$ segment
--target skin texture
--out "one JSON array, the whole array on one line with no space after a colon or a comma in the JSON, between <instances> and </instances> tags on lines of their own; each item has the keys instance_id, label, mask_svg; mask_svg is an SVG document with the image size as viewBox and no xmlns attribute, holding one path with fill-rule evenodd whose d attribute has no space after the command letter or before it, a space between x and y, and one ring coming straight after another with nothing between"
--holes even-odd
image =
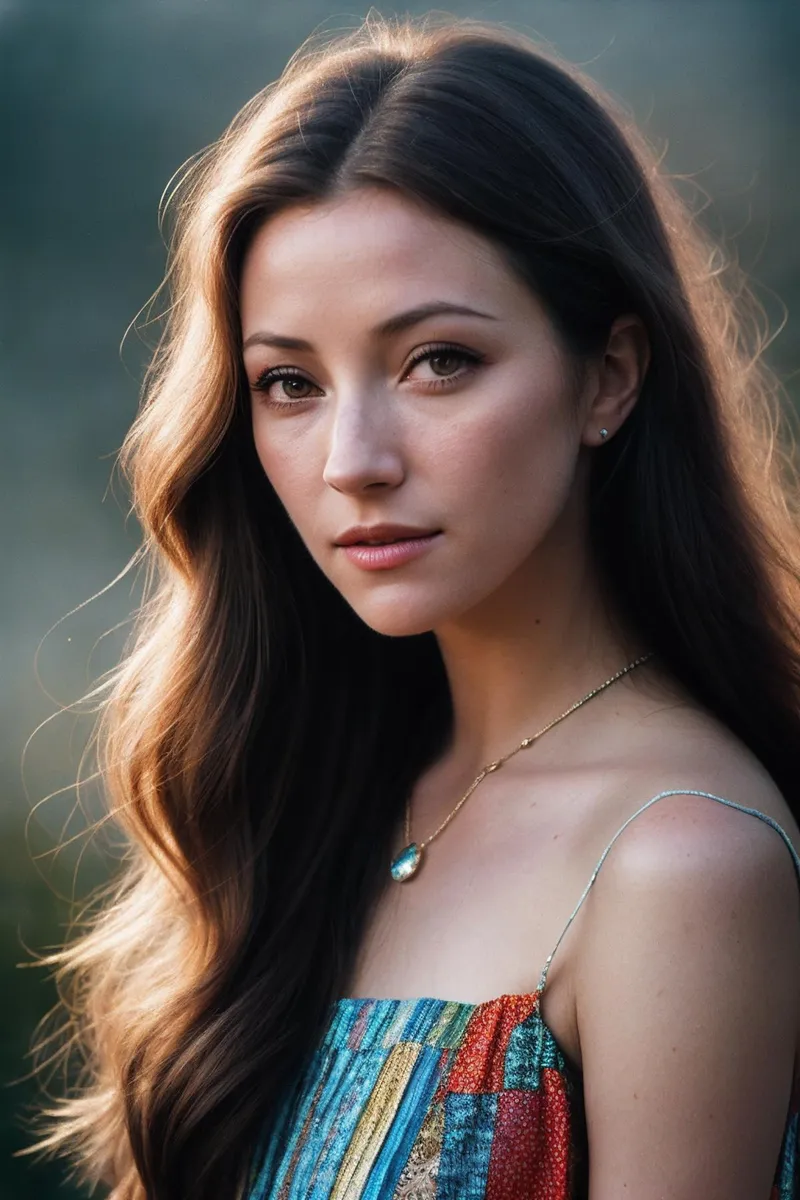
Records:
<instances>
[{"instance_id":1,"label":"skin texture","mask_svg":"<svg viewBox=\"0 0 800 1200\"><path fill-rule=\"evenodd\" d=\"M447 815L484 763L509 751L642 651L603 610L586 534L588 468L604 427L613 438L636 403L649 358L646 335L636 317L622 314L612 326L605 353L576 373L539 302L510 272L490 241L400 196L370 188L331 203L291 209L261 227L248 250L241 280L243 358L252 397L253 433L260 462L317 563L367 625L391 637L434 630L448 674L456 719L451 747L418 782L412 798L412 836L426 838ZM620 837L553 960L541 1011L568 1058L583 1070L592 1175L590 1199L767 1200L789 1095L800 1010L800 902L790 855L776 832L754 818L702 797L667 796L640 815ZM531 992L602 851L625 819L654 794L673 787L709 791L770 814L800 846L800 832L776 786L747 749L650 661L585 705L483 782L441 837L412 884L389 887L374 914L349 991L352 995L435 996L477 1002L508 992ZM332 543L349 525L398 521L443 532L425 556L387 572L363 572ZM371 332L379 322L433 300L469 306L493 318L440 314L384 337ZM267 332L310 342L312 350L264 345ZM276 367L290 369L297 382L277 379L264 391L258 379ZM482 357L475 366L457 356L460 349ZM440 342L439 356L410 364Z\"/></svg>"}]
</instances>

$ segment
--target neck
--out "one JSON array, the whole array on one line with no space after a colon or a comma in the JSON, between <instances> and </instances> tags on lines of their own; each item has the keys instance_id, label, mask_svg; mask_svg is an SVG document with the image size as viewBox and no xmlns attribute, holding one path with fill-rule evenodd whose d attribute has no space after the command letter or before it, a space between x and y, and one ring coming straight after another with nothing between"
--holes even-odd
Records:
<instances>
[{"instance_id":1,"label":"neck","mask_svg":"<svg viewBox=\"0 0 800 1200\"><path fill-rule=\"evenodd\" d=\"M544 548L480 608L436 631L449 682L454 710L454 726L448 759L469 774L513 749L525 737L533 734L647 650L615 628L604 607L597 577L587 559L578 555L553 555L554 562L544 563Z\"/></svg>"}]
</instances>

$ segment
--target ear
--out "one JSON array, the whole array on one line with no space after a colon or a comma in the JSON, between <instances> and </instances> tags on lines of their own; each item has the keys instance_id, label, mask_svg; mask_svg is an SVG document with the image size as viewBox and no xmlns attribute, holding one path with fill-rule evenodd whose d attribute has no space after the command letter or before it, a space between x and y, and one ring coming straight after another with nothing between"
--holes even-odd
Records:
<instances>
[{"instance_id":1,"label":"ear","mask_svg":"<svg viewBox=\"0 0 800 1200\"><path fill-rule=\"evenodd\" d=\"M581 437L582 445L597 446L609 441L622 425L636 403L650 360L649 340L643 322L633 313L614 319L604 354L590 375L595 393L585 397L584 416ZM605 437L600 434L602 428L609 432Z\"/></svg>"}]
</instances>

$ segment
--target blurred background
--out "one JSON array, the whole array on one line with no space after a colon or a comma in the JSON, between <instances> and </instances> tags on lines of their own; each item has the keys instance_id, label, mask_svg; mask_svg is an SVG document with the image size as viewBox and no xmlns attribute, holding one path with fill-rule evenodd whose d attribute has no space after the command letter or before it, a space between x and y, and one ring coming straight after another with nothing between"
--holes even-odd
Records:
<instances>
[{"instance_id":1,"label":"blurred background","mask_svg":"<svg viewBox=\"0 0 800 1200\"><path fill-rule=\"evenodd\" d=\"M2 324L0 331L0 581L0 1013L0 1200L69 1200L83 1194L66 1182L64 1169L12 1156L27 1138L21 1123L36 1095L26 1055L36 1022L55 1003L55 987L41 967L20 966L66 937L67 896L83 893L107 874L107 860L81 838L73 784L92 717L57 710L75 701L118 659L138 593L135 573L113 584L139 542L123 487L112 475L116 453L136 408L147 338L124 332L159 282L166 255L156 222L158 199L176 168L220 133L243 102L278 74L293 50L313 31L355 28L370 7L341 9L317 0L0 0L0 106L3 143L0 235ZM664 170L687 178L681 190L696 194L700 219L747 271L773 328L786 324L766 353L794 404L799 398L800 215L796 207L800 6L793 0L506 0L481 5L452 1L446 12L501 21L541 38L584 68L624 103L664 156ZM377 5L377 11L422 13L429 4ZM94 811L100 801L87 786L83 800Z\"/></svg>"}]
</instances>

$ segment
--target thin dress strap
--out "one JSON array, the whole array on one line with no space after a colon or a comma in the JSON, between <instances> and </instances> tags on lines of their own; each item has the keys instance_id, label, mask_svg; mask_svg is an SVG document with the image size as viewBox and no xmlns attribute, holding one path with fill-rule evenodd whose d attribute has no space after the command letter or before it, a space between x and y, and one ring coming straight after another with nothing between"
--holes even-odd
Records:
<instances>
[{"instance_id":1,"label":"thin dress strap","mask_svg":"<svg viewBox=\"0 0 800 1200\"><path fill-rule=\"evenodd\" d=\"M747 807L719 796L704 791L685 789L674 789L661 792L649 800L631 815L615 833L596 865L587 885L553 949L546 961L541 973L537 990L539 995L543 992L551 962L561 942L589 892L604 861L616 840L624 830L639 814L664 797L674 795L687 795L704 796L762 819L780 834L791 853L799 883L800 883L800 856L784 829L770 816L756 809Z\"/></svg>"}]
</instances>

